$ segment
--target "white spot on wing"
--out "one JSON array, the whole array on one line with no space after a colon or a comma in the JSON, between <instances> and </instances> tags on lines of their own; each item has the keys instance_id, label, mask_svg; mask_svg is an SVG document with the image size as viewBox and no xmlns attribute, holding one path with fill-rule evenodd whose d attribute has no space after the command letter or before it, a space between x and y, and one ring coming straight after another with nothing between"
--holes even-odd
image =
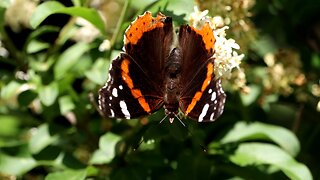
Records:
<instances>
[{"instance_id":1,"label":"white spot on wing","mask_svg":"<svg viewBox=\"0 0 320 180\"><path fill-rule=\"evenodd\" d=\"M121 85L119 85L119 89L122 90L123 88L123 86Z\"/></svg>"},{"instance_id":2,"label":"white spot on wing","mask_svg":"<svg viewBox=\"0 0 320 180\"><path fill-rule=\"evenodd\" d=\"M212 93L212 89L209 89L208 92L210 95Z\"/></svg>"},{"instance_id":3,"label":"white spot on wing","mask_svg":"<svg viewBox=\"0 0 320 180\"><path fill-rule=\"evenodd\" d=\"M112 100L112 96L109 96L109 100Z\"/></svg>"},{"instance_id":4,"label":"white spot on wing","mask_svg":"<svg viewBox=\"0 0 320 180\"><path fill-rule=\"evenodd\" d=\"M99 109L102 110L102 105L104 102L104 97L103 99L101 95L100 94L98 99L99 103Z\"/></svg>"},{"instance_id":5,"label":"white spot on wing","mask_svg":"<svg viewBox=\"0 0 320 180\"><path fill-rule=\"evenodd\" d=\"M114 88L113 87L112 94L114 97L118 97L118 93L116 88Z\"/></svg>"},{"instance_id":6,"label":"white spot on wing","mask_svg":"<svg viewBox=\"0 0 320 180\"><path fill-rule=\"evenodd\" d=\"M213 92L211 96L211 101L214 101L216 98L216 92Z\"/></svg>"},{"instance_id":7,"label":"white spot on wing","mask_svg":"<svg viewBox=\"0 0 320 180\"><path fill-rule=\"evenodd\" d=\"M210 117L210 121L213 121L214 119L213 120L214 116L214 112L213 112Z\"/></svg>"},{"instance_id":8,"label":"white spot on wing","mask_svg":"<svg viewBox=\"0 0 320 180\"><path fill-rule=\"evenodd\" d=\"M125 102L126 101L120 101L120 104L121 110L124 115L126 119L130 119L130 114L127 108L127 106Z\"/></svg>"},{"instance_id":9,"label":"white spot on wing","mask_svg":"<svg viewBox=\"0 0 320 180\"><path fill-rule=\"evenodd\" d=\"M206 115L209 108L209 104L205 104L199 117L198 122L202 122L205 115Z\"/></svg>"},{"instance_id":10,"label":"white spot on wing","mask_svg":"<svg viewBox=\"0 0 320 180\"><path fill-rule=\"evenodd\" d=\"M109 117L115 117L114 111L111 109L110 108L111 116Z\"/></svg>"}]
</instances>

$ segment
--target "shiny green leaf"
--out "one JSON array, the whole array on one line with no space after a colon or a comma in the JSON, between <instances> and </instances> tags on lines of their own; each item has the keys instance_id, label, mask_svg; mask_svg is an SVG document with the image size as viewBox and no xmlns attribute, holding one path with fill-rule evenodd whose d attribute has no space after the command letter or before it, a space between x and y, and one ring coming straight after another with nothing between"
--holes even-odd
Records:
<instances>
[{"instance_id":1,"label":"shiny green leaf","mask_svg":"<svg viewBox=\"0 0 320 180\"><path fill-rule=\"evenodd\" d=\"M291 179L296 180L312 180L312 176L309 170L305 165L298 162L293 159L289 154L278 147L274 145L262 143L241 143L233 155L230 156L230 160L234 163L240 166L259 165L270 165L280 169L282 171Z\"/></svg>"},{"instance_id":2,"label":"shiny green leaf","mask_svg":"<svg viewBox=\"0 0 320 180\"><path fill-rule=\"evenodd\" d=\"M105 29L103 20L95 9L86 8L82 7L66 7L62 4L56 1L49 1L43 3L37 7L30 20L30 23L33 28L37 28L40 24L42 22L49 16L53 14L60 13L67 14L73 16L77 16L81 17L85 19L94 25L103 34L105 33Z\"/></svg>"},{"instance_id":3,"label":"shiny green leaf","mask_svg":"<svg viewBox=\"0 0 320 180\"><path fill-rule=\"evenodd\" d=\"M233 129L232 129L222 138L221 143L227 143L241 141L263 140L267 140L276 143L291 155L296 156L300 150L300 145L298 140L296 136L290 131L282 127L273 125L266 124L258 122L251 123L249 124L244 122L240 122L235 125Z\"/></svg>"}]
</instances>

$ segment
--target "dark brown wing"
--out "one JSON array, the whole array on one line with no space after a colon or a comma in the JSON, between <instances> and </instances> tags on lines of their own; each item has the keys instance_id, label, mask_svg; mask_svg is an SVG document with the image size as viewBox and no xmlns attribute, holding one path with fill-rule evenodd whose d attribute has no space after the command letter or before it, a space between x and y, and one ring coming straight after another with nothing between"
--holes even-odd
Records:
<instances>
[{"instance_id":1,"label":"dark brown wing","mask_svg":"<svg viewBox=\"0 0 320 180\"><path fill-rule=\"evenodd\" d=\"M106 85L99 90L99 106L105 116L115 118L128 118L126 119L136 118L140 116L150 114L162 107L163 101L163 95L161 87L163 85L164 77L162 72L166 57L169 55L170 49L172 42L173 31L171 18L160 14L155 19L150 12L147 12L143 15L138 17L129 27L126 31L124 41L124 52L112 62L112 66L109 73L110 78Z\"/></svg>"},{"instance_id":2,"label":"dark brown wing","mask_svg":"<svg viewBox=\"0 0 320 180\"><path fill-rule=\"evenodd\" d=\"M180 28L179 37L180 53L182 58L181 67L181 79L180 86L183 87L180 98L180 108L185 114L187 116L200 122L212 121L219 117L223 111L225 99L226 96L221 87L221 82L215 78L214 71L214 60L212 57L214 53L214 45L215 39L213 35L213 31L209 24L205 23L203 27L199 30L189 26L183 26Z\"/></svg>"}]
</instances>

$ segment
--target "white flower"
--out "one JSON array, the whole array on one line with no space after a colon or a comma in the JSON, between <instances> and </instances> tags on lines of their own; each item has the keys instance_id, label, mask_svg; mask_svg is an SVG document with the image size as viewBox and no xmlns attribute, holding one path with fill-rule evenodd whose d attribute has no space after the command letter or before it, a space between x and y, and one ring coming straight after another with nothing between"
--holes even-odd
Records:
<instances>
[{"instance_id":1,"label":"white flower","mask_svg":"<svg viewBox=\"0 0 320 180\"><path fill-rule=\"evenodd\" d=\"M200 11L198 7L194 6L194 12L190 16L190 21L193 27L197 28L201 28L205 22L209 22L210 25L213 30L213 33L216 40L214 45L215 51L213 58L215 58L214 62L215 74L217 78L222 77L230 78L232 69L236 67L236 68L240 69L239 66L241 61L244 57L244 53L239 55L235 50L239 50L240 46L236 43L234 39L226 39L226 31L230 27L224 26L223 18L220 16L211 17L207 15L209 11L208 10Z\"/></svg>"},{"instance_id":2,"label":"white flower","mask_svg":"<svg viewBox=\"0 0 320 180\"><path fill-rule=\"evenodd\" d=\"M2 45L2 41L0 39L0 57L4 57L5 58L9 56L9 54L8 50L3 47Z\"/></svg>"},{"instance_id":3,"label":"white flower","mask_svg":"<svg viewBox=\"0 0 320 180\"><path fill-rule=\"evenodd\" d=\"M192 24L192 26L197 28L202 26L204 22L208 20L209 19L209 15L208 17L207 15L209 11L208 10L200 11L198 7L196 6L194 6L194 12L191 13L190 16L189 20Z\"/></svg>"},{"instance_id":4,"label":"white flower","mask_svg":"<svg viewBox=\"0 0 320 180\"><path fill-rule=\"evenodd\" d=\"M215 48L215 53L213 56L215 59L214 63L215 65L215 74L218 78L223 76L229 78L231 74L232 69L236 67L238 70L242 59L244 58L244 54L237 55L239 54L233 49L239 50L240 46L236 43L234 39L226 39L226 35L225 30L229 28L228 26L224 26L224 27L214 30L214 34L216 41L214 46Z\"/></svg>"},{"instance_id":5,"label":"white flower","mask_svg":"<svg viewBox=\"0 0 320 180\"><path fill-rule=\"evenodd\" d=\"M89 22L86 20L80 17L77 17L75 23L79 26L80 26L76 33L74 34L72 38L76 41L84 42L89 43L91 42L99 36L100 32L98 29Z\"/></svg>"},{"instance_id":6,"label":"white flower","mask_svg":"<svg viewBox=\"0 0 320 180\"><path fill-rule=\"evenodd\" d=\"M109 40L107 39L106 39L100 44L99 49L100 53L101 52L105 51L110 50L111 46L111 44Z\"/></svg>"}]
</instances>

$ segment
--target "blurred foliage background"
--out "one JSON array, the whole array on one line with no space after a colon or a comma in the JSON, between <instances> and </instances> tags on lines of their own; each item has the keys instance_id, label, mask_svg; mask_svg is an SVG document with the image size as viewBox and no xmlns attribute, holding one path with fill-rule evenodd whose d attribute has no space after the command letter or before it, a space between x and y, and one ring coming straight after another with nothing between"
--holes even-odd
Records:
<instances>
[{"instance_id":1,"label":"blurred foliage background","mask_svg":"<svg viewBox=\"0 0 320 180\"><path fill-rule=\"evenodd\" d=\"M0 179L158 179L320 179L320 55L320 1L308 0L238 0L130 0L69 0L51 1L29 0L1 0L0 5ZM246 54L241 66L241 71L235 69L230 79L223 79L224 86L227 96L225 111L215 123L199 123L189 120L184 120L189 129L184 128L177 120L172 125L167 121L157 124L165 116L162 110L150 116L134 120L120 120L104 119L96 109L97 91L106 82L110 61L119 54L123 45L123 33L136 16L148 10L155 14L159 11L173 18L175 27L188 23L188 17L194 10L195 5L201 10L209 10L209 16L221 21L221 26L229 26L227 36L234 39L241 46L240 53Z\"/></svg>"}]
</instances>

